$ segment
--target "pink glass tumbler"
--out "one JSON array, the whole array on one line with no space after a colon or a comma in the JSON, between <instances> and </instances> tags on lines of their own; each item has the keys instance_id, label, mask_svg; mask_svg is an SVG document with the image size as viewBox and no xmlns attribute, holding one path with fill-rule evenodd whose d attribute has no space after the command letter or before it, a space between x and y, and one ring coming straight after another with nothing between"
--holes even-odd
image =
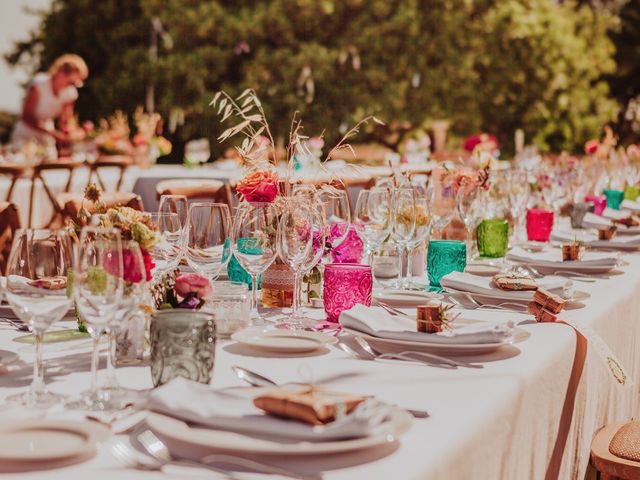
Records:
<instances>
[{"instance_id":1,"label":"pink glass tumbler","mask_svg":"<svg viewBox=\"0 0 640 480\"><path fill-rule=\"evenodd\" d=\"M371 306L372 285L373 283L371 266L359 264L347 263L341 263L339 264L330 264L325 266L324 277L324 288L323 292L324 302L324 307L327 317L327 322L338 322L339 315L342 311L347 310L358 304L362 304L366 306Z\"/></svg>"},{"instance_id":2,"label":"pink glass tumbler","mask_svg":"<svg viewBox=\"0 0 640 480\"><path fill-rule=\"evenodd\" d=\"M603 212L607 204L607 201L605 196L590 195L590 196L585 197L585 201L594 204L594 214L598 215L602 215Z\"/></svg>"},{"instance_id":3,"label":"pink glass tumbler","mask_svg":"<svg viewBox=\"0 0 640 480\"><path fill-rule=\"evenodd\" d=\"M526 220L527 236L529 241L536 241L545 242L549 241L550 234L553 226L554 216L554 212L550 210L538 209L531 209L527 211Z\"/></svg>"}]
</instances>

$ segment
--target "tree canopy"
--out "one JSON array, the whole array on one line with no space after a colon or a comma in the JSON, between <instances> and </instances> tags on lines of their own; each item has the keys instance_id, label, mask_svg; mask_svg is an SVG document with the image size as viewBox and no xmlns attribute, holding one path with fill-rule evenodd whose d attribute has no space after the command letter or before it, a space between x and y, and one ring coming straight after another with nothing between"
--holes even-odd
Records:
<instances>
[{"instance_id":1,"label":"tree canopy","mask_svg":"<svg viewBox=\"0 0 640 480\"><path fill-rule=\"evenodd\" d=\"M119 107L129 112L144 101L147 82L155 85L157 109L166 117L179 109L185 116L184 137L216 136L222 129L208 104L216 90L224 89L233 95L251 86L262 99L275 136L285 136L294 111L300 111L308 135L324 133L334 139L346 126L367 115L376 115L394 128L400 124L423 125L434 119L450 119L454 136L485 131L496 134L508 148L516 128L520 128L543 149L579 150L585 141L599 134L602 125L615 119L619 109L603 76L615 71L615 48L607 33L617 26L618 17L607 10L597 11L589 5L549 0L294 0L100 0L54 0L51 10L43 14L40 30L18 45L8 59L14 63L29 61L32 69L45 68L59 53L76 52L85 58L92 72L77 105L82 118L98 119ZM152 18L159 19L172 41L159 43L157 61L150 58L148 51Z\"/></svg>"}]
</instances>

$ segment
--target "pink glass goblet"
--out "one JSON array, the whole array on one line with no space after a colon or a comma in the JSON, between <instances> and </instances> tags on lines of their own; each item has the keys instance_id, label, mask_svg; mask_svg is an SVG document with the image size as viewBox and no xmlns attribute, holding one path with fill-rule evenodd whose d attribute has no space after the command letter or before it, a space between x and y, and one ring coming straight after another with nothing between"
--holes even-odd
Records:
<instances>
[{"instance_id":1,"label":"pink glass goblet","mask_svg":"<svg viewBox=\"0 0 640 480\"><path fill-rule=\"evenodd\" d=\"M373 283L371 266L359 264L342 263L340 264L330 264L325 266L324 279L324 306L328 322L337 322L341 312L349 309L358 304L362 304L366 306L371 306L372 285Z\"/></svg>"}]
</instances>

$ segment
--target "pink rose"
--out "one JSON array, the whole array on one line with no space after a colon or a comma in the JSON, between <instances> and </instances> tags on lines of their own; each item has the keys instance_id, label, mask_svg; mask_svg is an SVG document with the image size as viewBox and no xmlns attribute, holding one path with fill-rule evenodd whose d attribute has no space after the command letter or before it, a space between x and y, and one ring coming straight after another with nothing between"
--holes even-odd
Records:
<instances>
[{"instance_id":1,"label":"pink rose","mask_svg":"<svg viewBox=\"0 0 640 480\"><path fill-rule=\"evenodd\" d=\"M213 291L213 287L209 279L201 275L193 273L187 273L177 277L175 281L175 289L178 294L183 297L186 297L190 294L195 294L199 299L204 299L211 295Z\"/></svg>"},{"instance_id":2,"label":"pink rose","mask_svg":"<svg viewBox=\"0 0 640 480\"><path fill-rule=\"evenodd\" d=\"M236 187L237 192L242 195L247 202L268 203L272 202L278 196L278 177L274 172L268 171L256 171L248 175L239 182Z\"/></svg>"}]
</instances>

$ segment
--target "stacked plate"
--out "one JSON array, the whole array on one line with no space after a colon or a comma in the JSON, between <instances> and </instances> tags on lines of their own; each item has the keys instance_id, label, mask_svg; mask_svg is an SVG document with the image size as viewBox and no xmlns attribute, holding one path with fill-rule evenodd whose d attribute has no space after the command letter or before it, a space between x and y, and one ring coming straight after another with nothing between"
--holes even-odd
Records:
<instances>
[{"instance_id":1,"label":"stacked plate","mask_svg":"<svg viewBox=\"0 0 640 480\"><path fill-rule=\"evenodd\" d=\"M529 252L519 247L515 247L507 254L507 259L514 262L528 265L543 273L550 272L574 272L586 274L602 274L608 272L617 267L619 260L618 253L586 251L581 260L575 261L563 261L561 249L552 248L539 252Z\"/></svg>"}]
</instances>

